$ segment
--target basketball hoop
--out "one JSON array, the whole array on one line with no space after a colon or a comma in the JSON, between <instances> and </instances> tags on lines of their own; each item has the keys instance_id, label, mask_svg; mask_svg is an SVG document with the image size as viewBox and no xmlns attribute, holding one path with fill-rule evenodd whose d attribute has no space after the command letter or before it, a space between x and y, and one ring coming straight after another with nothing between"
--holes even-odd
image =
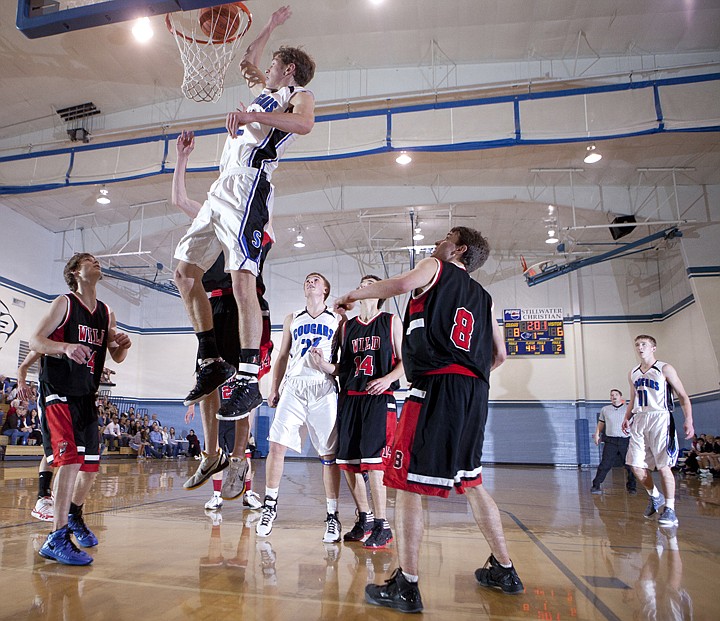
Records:
<instances>
[{"instance_id":1,"label":"basketball hoop","mask_svg":"<svg viewBox=\"0 0 720 621\"><path fill-rule=\"evenodd\" d=\"M237 45L248 30L252 22L252 15L242 2L234 2L208 8L166 14L166 25L176 41L184 67L183 83L181 88L185 97L196 102L217 102L223 91L226 70L233 59Z\"/></svg>"}]
</instances>

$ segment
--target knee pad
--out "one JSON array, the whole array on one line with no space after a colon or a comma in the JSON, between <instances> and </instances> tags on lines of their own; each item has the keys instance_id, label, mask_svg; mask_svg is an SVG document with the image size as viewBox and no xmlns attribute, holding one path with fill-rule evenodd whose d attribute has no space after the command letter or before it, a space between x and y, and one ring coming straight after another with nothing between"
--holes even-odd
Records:
<instances>
[{"instance_id":1,"label":"knee pad","mask_svg":"<svg viewBox=\"0 0 720 621\"><path fill-rule=\"evenodd\" d=\"M321 464L324 466L332 466L336 464L336 462L335 458L329 459L325 459L321 457L320 458Z\"/></svg>"}]
</instances>

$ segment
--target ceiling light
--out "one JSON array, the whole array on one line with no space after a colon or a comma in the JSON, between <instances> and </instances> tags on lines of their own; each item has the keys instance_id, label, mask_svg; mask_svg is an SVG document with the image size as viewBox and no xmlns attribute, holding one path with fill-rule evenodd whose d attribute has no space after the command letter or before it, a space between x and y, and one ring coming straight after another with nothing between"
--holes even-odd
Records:
<instances>
[{"instance_id":1,"label":"ceiling light","mask_svg":"<svg viewBox=\"0 0 720 621\"><path fill-rule=\"evenodd\" d=\"M303 235L299 233L296 237L296 240L294 244L293 244L295 248L303 248L305 247L305 243L303 241Z\"/></svg>"},{"instance_id":2,"label":"ceiling light","mask_svg":"<svg viewBox=\"0 0 720 621\"><path fill-rule=\"evenodd\" d=\"M405 152L404 151L396 158L396 162L401 165L406 165L412 162L412 158Z\"/></svg>"},{"instance_id":3,"label":"ceiling light","mask_svg":"<svg viewBox=\"0 0 720 621\"><path fill-rule=\"evenodd\" d=\"M555 209L556 208L552 205L548 205L548 214L551 215L552 215Z\"/></svg>"},{"instance_id":4,"label":"ceiling light","mask_svg":"<svg viewBox=\"0 0 720 621\"><path fill-rule=\"evenodd\" d=\"M108 195L109 193L107 189L103 186L100 190L97 199L96 197L96 202L100 204L105 205L110 204L111 200Z\"/></svg>"},{"instance_id":5,"label":"ceiling light","mask_svg":"<svg viewBox=\"0 0 720 621\"><path fill-rule=\"evenodd\" d=\"M584 159L584 163L591 164L596 163L602 159L602 155L597 151L594 143L586 148L587 153Z\"/></svg>"},{"instance_id":6,"label":"ceiling light","mask_svg":"<svg viewBox=\"0 0 720 621\"><path fill-rule=\"evenodd\" d=\"M549 229L548 232L548 237L554 237L555 235L555 230L551 229Z\"/></svg>"},{"instance_id":7,"label":"ceiling light","mask_svg":"<svg viewBox=\"0 0 720 621\"><path fill-rule=\"evenodd\" d=\"M414 231L413 240L416 241L420 241L424 239L425 237L421 232L421 227L416 227Z\"/></svg>"},{"instance_id":8,"label":"ceiling light","mask_svg":"<svg viewBox=\"0 0 720 621\"><path fill-rule=\"evenodd\" d=\"M550 244L554 244L559 242L559 240L554 234L549 231L548 233L548 237L545 241L545 243Z\"/></svg>"},{"instance_id":9,"label":"ceiling light","mask_svg":"<svg viewBox=\"0 0 720 621\"><path fill-rule=\"evenodd\" d=\"M144 17L137 19L132 28L132 32L136 40L141 43L145 43L152 38L154 33L148 17Z\"/></svg>"}]
</instances>

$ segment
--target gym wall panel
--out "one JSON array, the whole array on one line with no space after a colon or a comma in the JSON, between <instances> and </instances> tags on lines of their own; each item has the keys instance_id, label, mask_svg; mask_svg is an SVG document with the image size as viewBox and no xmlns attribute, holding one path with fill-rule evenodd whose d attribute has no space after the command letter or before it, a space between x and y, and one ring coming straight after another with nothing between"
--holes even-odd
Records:
<instances>
[{"instance_id":1,"label":"gym wall panel","mask_svg":"<svg viewBox=\"0 0 720 621\"><path fill-rule=\"evenodd\" d=\"M348 119L336 119L321 123L316 123L311 133L300 137L288 148L287 154L289 158L311 158L356 153L361 154L365 152L385 148L387 140L387 119L385 115L376 115Z\"/></svg>"},{"instance_id":2,"label":"gym wall panel","mask_svg":"<svg viewBox=\"0 0 720 621\"><path fill-rule=\"evenodd\" d=\"M128 145L109 149L101 149L76 152L71 177L75 181L79 181L95 179L99 176L106 179L125 178L129 176L141 175L160 171L161 164L164 152L164 142L159 141Z\"/></svg>"},{"instance_id":3,"label":"gym wall panel","mask_svg":"<svg viewBox=\"0 0 720 621\"><path fill-rule=\"evenodd\" d=\"M17 186L30 186L48 184L63 184L70 169L71 158L67 153L40 158L34 158L20 159L0 165L0 185Z\"/></svg>"},{"instance_id":4,"label":"gym wall panel","mask_svg":"<svg viewBox=\"0 0 720 621\"><path fill-rule=\"evenodd\" d=\"M195 146L190 159L189 167L195 169L209 168L216 169L227 137L227 133L215 133L213 134L199 134L195 135ZM167 167L172 169L176 168L177 156L175 141L170 141L167 152Z\"/></svg>"},{"instance_id":5,"label":"gym wall panel","mask_svg":"<svg viewBox=\"0 0 720 621\"><path fill-rule=\"evenodd\" d=\"M683 129L693 127L715 127L720 126L720 82L715 81L684 84L666 85L659 88L659 97L663 112L663 119L666 129Z\"/></svg>"}]
</instances>

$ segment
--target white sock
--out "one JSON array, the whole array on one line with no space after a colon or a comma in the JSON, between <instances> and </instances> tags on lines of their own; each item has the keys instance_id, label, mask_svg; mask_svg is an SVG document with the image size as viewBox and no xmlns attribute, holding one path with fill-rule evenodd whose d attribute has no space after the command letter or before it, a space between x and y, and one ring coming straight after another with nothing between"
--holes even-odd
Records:
<instances>
[{"instance_id":1,"label":"white sock","mask_svg":"<svg viewBox=\"0 0 720 621\"><path fill-rule=\"evenodd\" d=\"M279 492L279 488L272 488L266 487L265 490L265 496L268 496L274 500L277 500Z\"/></svg>"},{"instance_id":2,"label":"white sock","mask_svg":"<svg viewBox=\"0 0 720 621\"><path fill-rule=\"evenodd\" d=\"M656 498L660 497L660 493L658 489L654 486L653 485L653 489L650 491L648 491L648 493L651 497Z\"/></svg>"},{"instance_id":3,"label":"white sock","mask_svg":"<svg viewBox=\"0 0 720 621\"><path fill-rule=\"evenodd\" d=\"M335 514L337 511L338 503L338 499L336 499L326 498L326 501L327 513L331 514Z\"/></svg>"},{"instance_id":4,"label":"white sock","mask_svg":"<svg viewBox=\"0 0 720 621\"><path fill-rule=\"evenodd\" d=\"M675 499L673 498L666 498L665 506L670 509L674 511Z\"/></svg>"},{"instance_id":5,"label":"white sock","mask_svg":"<svg viewBox=\"0 0 720 621\"><path fill-rule=\"evenodd\" d=\"M413 575L408 573L404 571L402 571L403 576L404 576L407 581L413 583L417 583L419 578L417 575Z\"/></svg>"},{"instance_id":6,"label":"white sock","mask_svg":"<svg viewBox=\"0 0 720 621\"><path fill-rule=\"evenodd\" d=\"M221 495L221 491L214 491L213 493L215 497L220 497Z\"/></svg>"}]
</instances>

